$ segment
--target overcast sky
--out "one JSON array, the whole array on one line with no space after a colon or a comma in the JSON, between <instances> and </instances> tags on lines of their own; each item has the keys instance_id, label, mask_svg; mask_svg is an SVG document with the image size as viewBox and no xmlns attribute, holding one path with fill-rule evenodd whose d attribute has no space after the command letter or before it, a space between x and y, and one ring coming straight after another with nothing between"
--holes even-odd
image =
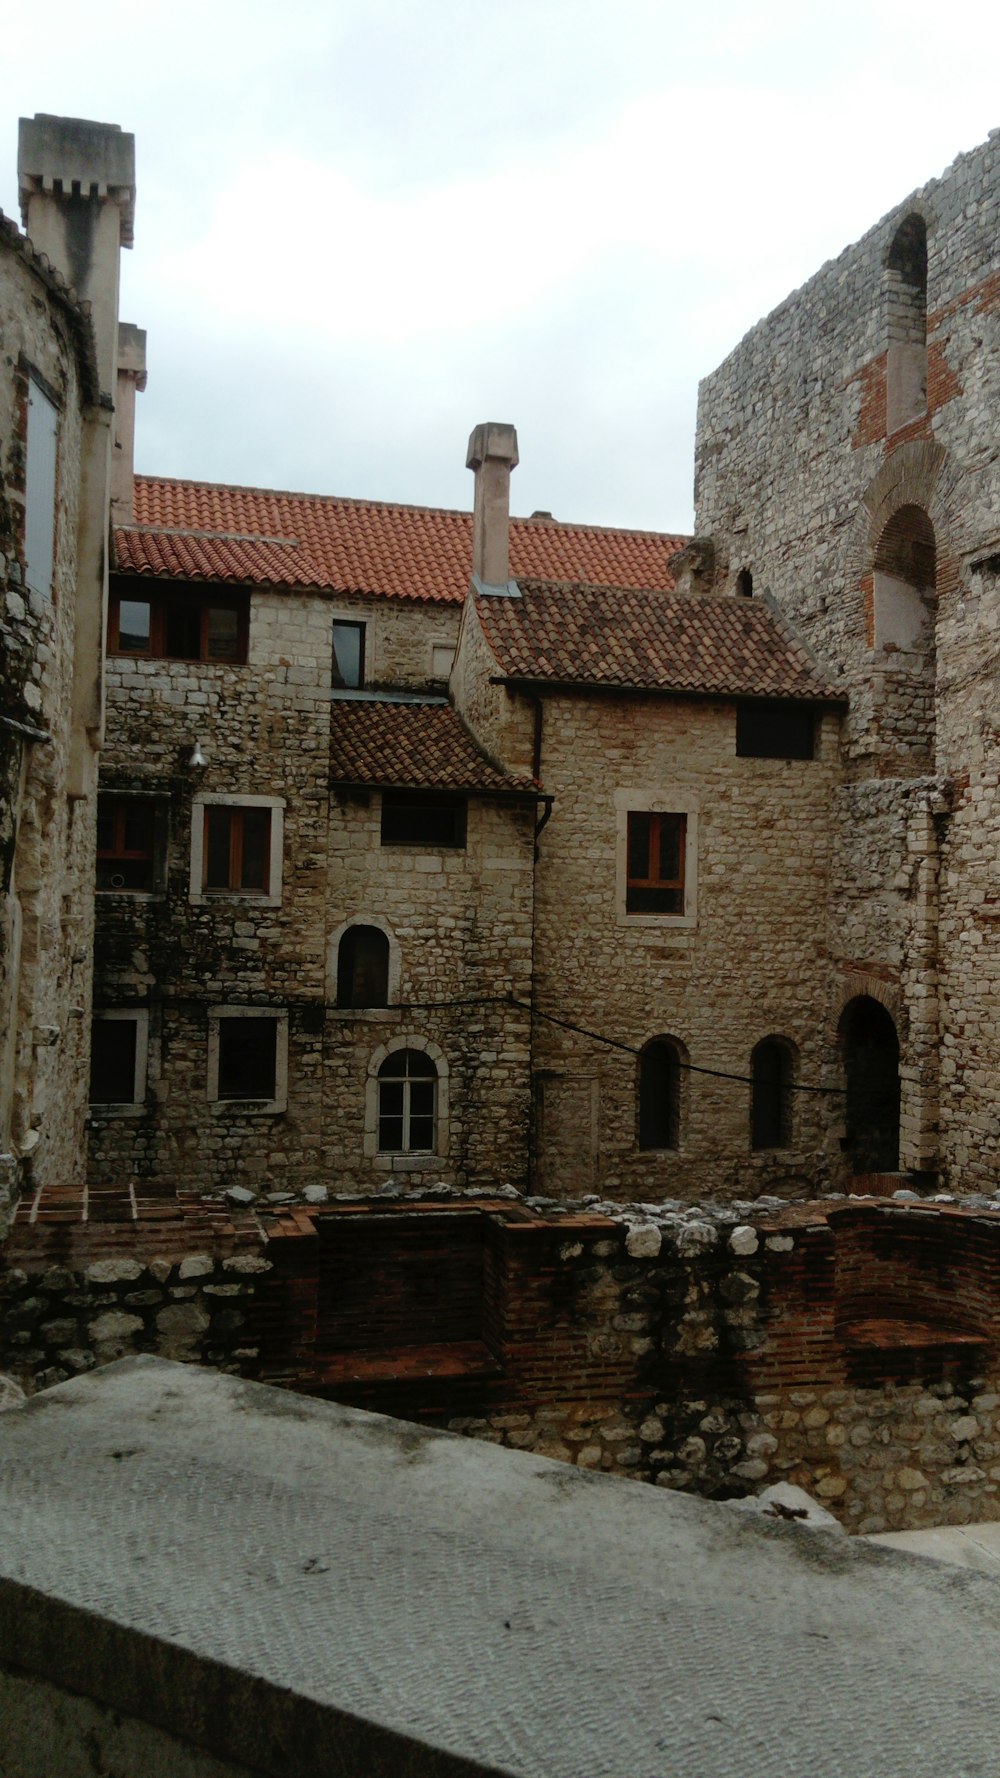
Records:
<instances>
[{"instance_id":1,"label":"overcast sky","mask_svg":"<svg viewBox=\"0 0 1000 1778\"><path fill-rule=\"evenodd\" d=\"M1000 9L994 0L845 0L820 8L804 0L602 0L170 0L88 7L50 0L5 18L0 140L0 206L15 217L17 116L43 110L113 121L136 133L138 172L136 246L124 257L122 317L148 328L149 388L139 399L137 467L149 472L450 506L472 501L464 450L473 424L489 418L517 424L521 457L512 495L516 512L551 509L558 518L686 531L691 525L692 445L697 385L760 316L905 196L1000 124Z\"/></svg>"}]
</instances>

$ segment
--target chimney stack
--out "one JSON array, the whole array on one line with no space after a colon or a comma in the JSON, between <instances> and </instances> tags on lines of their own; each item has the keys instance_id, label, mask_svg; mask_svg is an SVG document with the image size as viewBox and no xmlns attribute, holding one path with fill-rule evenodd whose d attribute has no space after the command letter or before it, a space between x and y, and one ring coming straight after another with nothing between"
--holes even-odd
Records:
<instances>
[{"instance_id":1,"label":"chimney stack","mask_svg":"<svg viewBox=\"0 0 1000 1778\"><path fill-rule=\"evenodd\" d=\"M115 433L111 470L111 519L113 524L130 524L134 522L134 451L136 394L146 388L146 331L130 323L120 323L118 330L117 394L115 404Z\"/></svg>"},{"instance_id":2,"label":"chimney stack","mask_svg":"<svg viewBox=\"0 0 1000 1778\"><path fill-rule=\"evenodd\" d=\"M120 248L132 246L135 196L134 137L114 125L37 113L33 119L20 119L18 162L19 191L23 224L33 244L67 280L81 300L90 302L101 393L114 399L116 388Z\"/></svg>"},{"instance_id":3,"label":"chimney stack","mask_svg":"<svg viewBox=\"0 0 1000 1778\"><path fill-rule=\"evenodd\" d=\"M466 465L475 472L472 579L480 592L517 596L518 588L509 575L509 520L510 474L519 461L516 431L512 425L491 422L478 425L470 436Z\"/></svg>"}]
</instances>

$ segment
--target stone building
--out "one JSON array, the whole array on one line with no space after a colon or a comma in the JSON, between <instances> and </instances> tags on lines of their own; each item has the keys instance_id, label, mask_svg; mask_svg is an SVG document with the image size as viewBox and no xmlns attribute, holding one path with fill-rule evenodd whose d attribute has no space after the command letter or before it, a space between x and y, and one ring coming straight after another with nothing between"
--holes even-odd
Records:
<instances>
[{"instance_id":1,"label":"stone building","mask_svg":"<svg viewBox=\"0 0 1000 1778\"><path fill-rule=\"evenodd\" d=\"M26 235L0 217L0 753L0 1220L23 1185L80 1176L87 1096L97 762L103 719L103 656L113 404L117 370L119 248L131 245L134 202L134 141L115 126L40 116L20 123L19 178Z\"/></svg>"},{"instance_id":2,"label":"stone building","mask_svg":"<svg viewBox=\"0 0 1000 1778\"><path fill-rule=\"evenodd\" d=\"M896 1168L941 1179L958 1192L995 1187L1000 1141L996 1102L1000 1030L1000 936L995 867L1000 819L996 641L1000 604L1000 465L996 429L1000 394L1000 135L996 134L902 204L757 326L701 388L696 461L697 526L715 540L720 591L767 590L805 642L831 664L849 700L832 805L826 996L814 1006L815 1035L826 1054L845 1059L847 1094L843 1117L830 1126L857 1170Z\"/></svg>"}]
</instances>

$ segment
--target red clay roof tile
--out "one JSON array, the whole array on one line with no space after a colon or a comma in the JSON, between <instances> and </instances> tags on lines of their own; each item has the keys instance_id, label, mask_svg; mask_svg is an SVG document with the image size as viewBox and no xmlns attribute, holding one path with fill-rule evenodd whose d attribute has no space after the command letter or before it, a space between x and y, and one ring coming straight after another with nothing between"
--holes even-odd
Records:
<instances>
[{"instance_id":1,"label":"red clay roof tile","mask_svg":"<svg viewBox=\"0 0 1000 1778\"><path fill-rule=\"evenodd\" d=\"M140 476L135 479L135 525L114 530L115 565L121 573L293 588L313 587L339 592L461 604L469 587L473 525L471 513ZM667 564L688 539L673 535L516 518L511 520L511 574L602 585L638 585L666 591L674 586Z\"/></svg>"},{"instance_id":2,"label":"red clay roof tile","mask_svg":"<svg viewBox=\"0 0 1000 1778\"><path fill-rule=\"evenodd\" d=\"M765 602L731 596L677 596L655 591L521 582L521 597L476 596L477 614L504 678L706 695L790 698L841 702L845 692L822 675L804 648Z\"/></svg>"},{"instance_id":3,"label":"red clay roof tile","mask_svg":"<svg viewBox=\"0 0 1000 1778\"><path fill-rule=\"evenodd\" d=\"M443 790L533 794L537 788L529 779L515 777L495 766L479 748L450 704L394 701L379 697L370 699L334 699L331 710L330 758L332 783Z\"/></svg>"}]
</instances>

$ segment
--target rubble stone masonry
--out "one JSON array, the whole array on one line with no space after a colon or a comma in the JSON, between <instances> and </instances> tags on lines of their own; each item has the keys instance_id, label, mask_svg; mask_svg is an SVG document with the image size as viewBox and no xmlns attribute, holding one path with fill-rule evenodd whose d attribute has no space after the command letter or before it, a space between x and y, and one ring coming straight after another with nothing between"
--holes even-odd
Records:
<instances>
[{"instance_id":1,"label":"rubble stone masonry","mask_svg":"<svg viewBox=\"0 0 1000 1778\"><path fill-rule=\"evenodd\" d=\"M1000 396L1000 135L996 134L902 204L760 323L701 387L696 463L697 528L715 537L723 589L748 568L756 591L767 589L827 666L840 673L851 702L844 730L845 791L837 820L829 925L831 964L824 1037L834 1054L841 1011L848 998L877 984L902 1039L902 1166L943 1173L952 1189L967 1192L995 1179L1000 1146L995 1087L1000 1040L1000 951L992 880L1000 833L995 685L1000 598L1000 483L995 426ZM926 352L926 391L902 418L885 399L898 345L898 243L921 238L926 235L926 296L912 271L908 296L920 317L911 352Z\"/></svg>"}]
</instances>

